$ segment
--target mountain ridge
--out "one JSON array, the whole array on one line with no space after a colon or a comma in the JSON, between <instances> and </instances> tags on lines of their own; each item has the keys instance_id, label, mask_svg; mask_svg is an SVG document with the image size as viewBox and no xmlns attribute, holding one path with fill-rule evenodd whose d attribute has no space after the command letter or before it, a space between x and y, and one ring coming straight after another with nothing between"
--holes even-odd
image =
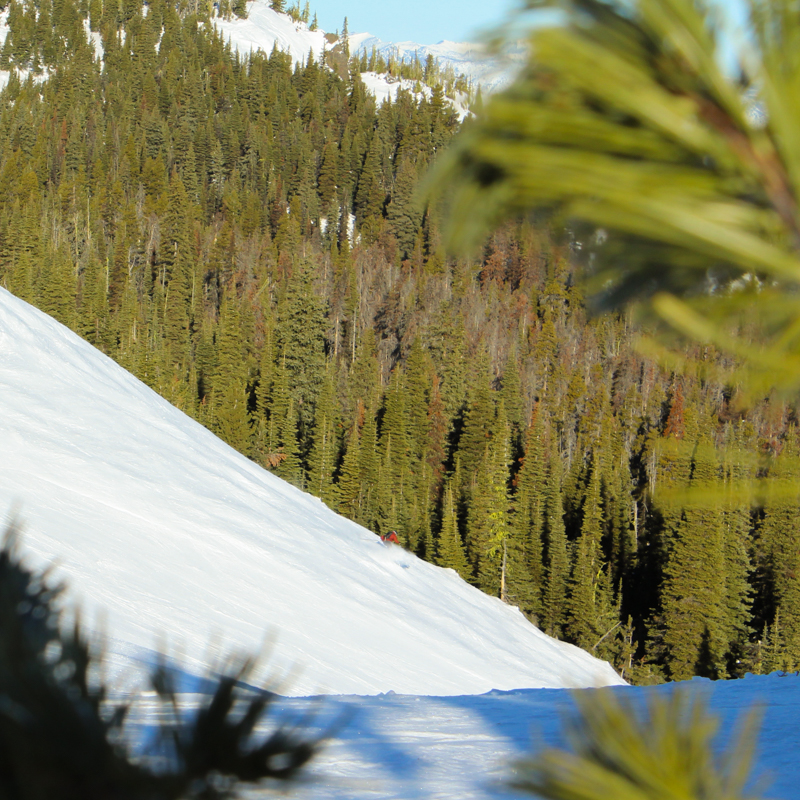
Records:
<instances>
[{"instance_id":1,"label":"mountain ridge","mask_svg":"<svg viewBox=\"0 0 800 800\"><path fill-rule=\"evenodd\" d=\"M440 67L468 79L474 86L486 91L496 91L509 83L513 73L514 66L522 51L513 50L502 59L488 54L483 44L472 42L455 42L444 40L435 44L422 44L414 42L387 42L367 32L348 34L348 45L351 54L370 53L373 49L386 58L393 54L398 60L408 63L417 58L424 63L429 55L436 59ZM274 11L266 0L251 0L247 4L247 16L243 18L214 19L213 23L231 44L242 53L258 49L270 53L274 45L291 55L295 63L304 61L312 51L315 59L320 60L324 51L331 46L322 30L312 30L303 21L295 21L287 14ZM409 81L403 88L413 87L414 83ZM397 82L389 80L386 85L391 86Z\"/></svg>"}]
</instances>

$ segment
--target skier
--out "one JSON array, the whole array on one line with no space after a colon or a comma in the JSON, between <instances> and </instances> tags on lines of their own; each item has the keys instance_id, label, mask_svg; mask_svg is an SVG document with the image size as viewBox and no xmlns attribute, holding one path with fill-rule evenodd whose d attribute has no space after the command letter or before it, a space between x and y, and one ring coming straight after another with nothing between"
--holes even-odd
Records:
<instances>
[{"instance_id":1,"label":"skier","mask_svg":"<svg viewBox=\"0 0 800 800\"><path fill-rule=\"evenodd\" d=\"M387 543L399 544L399 539L396 531L392 531L387 534L380 537L382 542Z\"/></svg>"}]
</instances>

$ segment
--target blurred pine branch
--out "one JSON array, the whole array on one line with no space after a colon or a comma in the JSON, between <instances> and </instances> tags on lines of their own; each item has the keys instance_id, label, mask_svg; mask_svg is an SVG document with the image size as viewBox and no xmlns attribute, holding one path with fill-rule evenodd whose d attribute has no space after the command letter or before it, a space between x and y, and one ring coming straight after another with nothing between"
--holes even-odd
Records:
<instances>
[{"instance_id":1,"label":"blurred pine branch","mask_svg":"<svg viewBox=\"0 0 800 800\"><path fill-rule=\"evenodd\" d=\"M714 755L714 742L719 722L708 713L701 701L690 699L686 693L673 692L666 696L652 696L644 711L611 690L575 693L578 715L567 731L571 750L549 749L516 763L514 786L550 800L725 800L745 800L753 797L746 788L751 767L755 732L755 719L752 714L740 729L737 737L722 756Z\"/></svg>"},{"instance_id":2,"label":"blurred pine branch","mask_svg":"<svg viewBox=\"0 0 800 800\"><path fill-rule=\"evenodd\" d=\"M742 0L748 15L747 36L729 36L718 8L706 0L527 0L527 10L549 12L547 23L531 28L529 64L508 90L492 97L440 164L430 183L455 189L450 207L448 240L453 247L470 248L506 216L543 214L565 229L585 261L588 283L600 308L642 301L675 331L732 353L747 369L732 376L758 395L773 387L790 392L800 388L800 257L800 217L797 205L800 176L800 19L795 0Z\"/></svg>"}]
</instances>

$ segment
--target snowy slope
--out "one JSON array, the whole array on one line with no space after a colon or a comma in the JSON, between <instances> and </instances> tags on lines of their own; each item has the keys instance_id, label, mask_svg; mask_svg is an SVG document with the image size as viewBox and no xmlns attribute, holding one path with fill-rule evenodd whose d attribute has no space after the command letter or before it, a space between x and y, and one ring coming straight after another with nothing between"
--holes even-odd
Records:
<instances>
[{"instance_id":1,"label":"snowy slope","mask_svg":"<svg viewBox=\"0 0 800 800\"><path fill-rule=\"evenodd\" d=\"M390 696L369 698L343 697L343 703L356 710L353 721L309 768L317 782L294 793L296 800L324 799L399 798L406 800L483 800L513 797L531 799L531 795L510 791L501 786L512 778L514 760L544 746L564 746L564 719L574 712L574 693L561 690L521 690L513 692L494 692L479 696L445 697ZM729 746L744 717L754 710L761 722L758 739L752 742L755 757L752 778L757 789L747 796L793 800L800 796L800 762L797 757L800 739L796 718L800 704L800 676L778 674L717 682L701 679L655 687L624 687L613 689L642 709L652 696L680 690L705 703L712 714L720 719L718 748ZM287 701L288 708L305 701Z\"/></svg>"},{"instance_id":2,"label":"snowy slope","mask_svg":"<svg viewBox=\"0 0 800 800\"><path fill-rule=\"evenodd\" d=\"M308 767L310 782L291 791L293 800L449 800L530 799L530 795L508 791L503 785L513 776L513 762L527 753L551 745L564 746L564 720L574 714L575 691L551 689L531 689L471 696L431 697L388 695L373 697L348 696L324 701L320 725L336 717L343 707L352 712L351 720ZM617 687L612 690L642 709L651 697L679 690L703 702L721 722L716 746L720 753L734 737L743 718L754 709L761 723L758 738L751 742L754 749L753 788L748 797L793 800L799 796L800 776L798 712L800 705L800 676L778 674L717 682L701 679L655 687ZM299 715L308 710L320 710L314 700L296 698L280 701L280 712ZM133 722L138 727L147 719L146 705ZM266 796L255 792L247 797ZM142 735L134 728L132 736Z\"/></svg>"},{"instance_id":3,"label":"snowy slope","mask_svg":"<svg viewBox=\"0 0 800 800\"><path fill-rule=\"evenodd\" d=\"M386 100L395 101L398 93L401 89L408 92L418 101L424 97L430 99L432 92L430 88L415 81L395 78L386 74L367 71L359 74L367 90L375 97L378 104ZM454 100L448 100L461 121L470 113L468 106L469 99L466 93L459 93Z\"/></svg>"},{"instance_id":4,"label":"snowy slope","mask_svg":"<svg viewBox=\"0 0 800 800\"><path fill-rule=\"evenodd\" d=\"M475 43L443 41L437 44L425 45L412 42L391 43L383 41L368 33L358 33L349 35L348 42L352 54L362 51L370 53L373 47L387 58L393 53L402 60L412 61L416 54L423 63L430 53L436 58L443 69L450 67L458 74L466 76L475 86L480 85L484 91L495 91L507 85L524 59L525 50L522 46L508 51L503 58L488 57L483 46ZM295 22L286 14L280 14L270 9L268 0L251 0L247 4L248 18L226 20L215 18L213 23L234 48L244 54L260 49L268 54L276 47L281 51L289 53L295 63L306 61L311 52L318 61L326 48L330 47L322 30L311 31L305 23ZM362 77L379 102L387 98L394 98L399 87L410 89L415 85L408 81L398 82L385 75L362 73ZM94 48L96 58L102 59L103 51L100 34L90 31L86 20L84 24L87 36ZM0 47L8 32L7 20L8 10L0 12ZM453 105L463 119L466 112L464 102L460 100ZM8 71L0 71L0 90L8 83ZM26 77L27 71L21 70L21 80Z\"/></svg>"},{"instance_id":5,"label":"snowy slope","mask_svg":"<svg viewBox=\"0 0 800 800\"><path fill-rule=\"evenodd\" d=\"M247 18L241 19L233 18L229 22L216 17L213 23L240 53L261 50L269 54L276 45L279 51L289 52L294 62L304 61L308 58L309 52L313 52L315 59L319 60L326 45L323 30L311 31L305 23L299 22L295 23L288 15L275 12L269 6L268 0L256 0L247 3Z\"/></svg>"},{"instance_id":6,"label":"snowy slope","mask_svg":"<svg viewBox=\"0 0 800 800\"><path fill-rule=\"evenodd\" d=\"M433 45L423 45L412 42L393 43L385 42L366 32L349 35L348 42L351 53L363 51L370 53L373 47L387 57L393 52L403 60L413 60L415 52L423 63L430 53L439 60L441 68L452 67L456 73L466 76L485 90L493 91L506 85L513 75L515 65L521 60L523 51L509 53L507 59L488 58L483 47L476 43L444 41ZM306 60L311 50L317 60L326 46L323 31L312 31L302 22L294 23L288 15L275 13L269 6L268 0L251 0L247 5L248 18L227 20L215 19L214 23L234 48L243 53L260 49L269 54L275 45L282 51L289 52L295 62ZM369 87L381 99L396 90L396 85L385 80L377 81L373 78Z\"/></svg>"},{"instance_id":7,"label":"snowy slope","mask_svg":"<svg viewBox=\"0 0 800 800\"><path fill-rule=\"evenodd\" d=\"M437 44L425 45L412 42L393 43L384 41L367 33L349 35L350 52L366 51L369 55L374 48L386 58L393 52L403 61L412 61L416 55L423 64L429 54L438 60L441 68L451 67L457 74L463 75L470 79L473 84L481 86L483 91L496 91L508 85L513 77L517 68L523 61L526 52L523 46L506 51L504 58L490 57L487 53L485 47L478 43L442 41Z\"/></svg>"},{"instance_id":8,"label":"snowy slope","mask_svg":"<svg viewBox=\"0 0 800 800\"><path fill-rule=\"evenodd\" d=\"M258 648L270 629L279 636L271 665L286 669L295 664L304 671L291 685L291 692L460 694L526 687L588 686L621 682L610 667L578 649L551 639L529 624L519 612L465 584L455 573L423 562L400 548L384 546L376 536L247 460L60 324L0 288L0 510L17 504L26 523L25 545L41 563L55 559L91 618L105 612L113 651L144 656L160 632L183 649L190 670L196 670L218 651ZM224 637L209 651L212 637Z\"/></svg>"}]
</instances>

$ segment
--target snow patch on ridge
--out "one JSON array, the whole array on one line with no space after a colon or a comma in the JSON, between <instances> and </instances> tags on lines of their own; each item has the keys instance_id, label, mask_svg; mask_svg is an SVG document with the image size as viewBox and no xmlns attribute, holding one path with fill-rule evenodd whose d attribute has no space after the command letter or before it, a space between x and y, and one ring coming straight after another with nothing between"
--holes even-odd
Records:
<instances>
[{"instance_id":1,"label":"snow patch on ridge","mask_svg":"<svg viewBox=\"0 0 800 800\"><path fill-rule=\"evenodd\" d=\"M488 55L484 46L476 43L443 41L432 45L423 45L412 42L391 43L383 41L368 33L349 34L348 43L352 55L365 50L369 55L373 47L385 57L394 52L401 60L412 61L416 53L423 64L430 53L438 60L442 69L452 68L457 74L465 76L485 91L494 91L508 84L525 54L524 47L510 51L502 58ZM318 61L324 50L329 46L322 30L311 31L303 22L294 23L288 15L275 12L270 8L267 0L251 0L247 5L248 18L225 20L214 18L213 23L239 52L246 53L259 50L270 53L275 45L280 50L289 53L295 63L307 60L310 50ZM380 101L392 95L390 80L379 81L371 79L371 87ZM463 116L462 110L457 107L457 111Z\"/></svg>"},{"instance_id":2,"label":"snow patch on ridge","mask_svg":"<svg viewBox=\"0 0 800 800\"><path fill-rule=\"evenodd\" d=\"M269 55L275 46L280 51L289 53L294 63L307 61L310 51L318 61L327 45L324 32L320 30L313 31L303 22L295 22L287 15L273 11L266 0L253 0L247 3L247 17L242 19L233 18L227 21L216 17L212 23L230 42L235 49L244 54L261 50Z\"/></svg>"},{"instance_id":3,"label":"snow patch on ridge","mask_svg":"<svg viewBox=\"0 0 800 800\"><path fill-rule=\"evenodd\" d=\"M472 42L453 42L444 40L436 44L426 45L413 42L390 43L384 41L368 33L360 33L349 35L350 52L365 52L370 55L373 48L387 59L392 53L402 60L410 63L416 56L423 65L430 54L438 61L441 69L452 68L455 73L467 77L473 85L480 86L483 91L492 92L506 87L511 82L517 71L524 62L528 50L522 45L507 48L501 56L488 53L484 45Z\"/></svg>"},{"instance_id":4,"label":"snow patch on ridge","mask_svg":"<svg viewBox=\"0 0 800 800\"><path fill-rule=\"evenodd\" d=\"M396 102L397 94L401 89L410 92L417 102L423 98L430 100L432 93L430 87L422 85L415 81L405 79L393 78L387 74L371 72L361 72L360 76L368 91L375 97L378 104L388 100L392 102ZM459 94L454 101L449 101L461 121L470 114L468 106L468 98L463 94Z\"/></svg>"}]
</instances>

